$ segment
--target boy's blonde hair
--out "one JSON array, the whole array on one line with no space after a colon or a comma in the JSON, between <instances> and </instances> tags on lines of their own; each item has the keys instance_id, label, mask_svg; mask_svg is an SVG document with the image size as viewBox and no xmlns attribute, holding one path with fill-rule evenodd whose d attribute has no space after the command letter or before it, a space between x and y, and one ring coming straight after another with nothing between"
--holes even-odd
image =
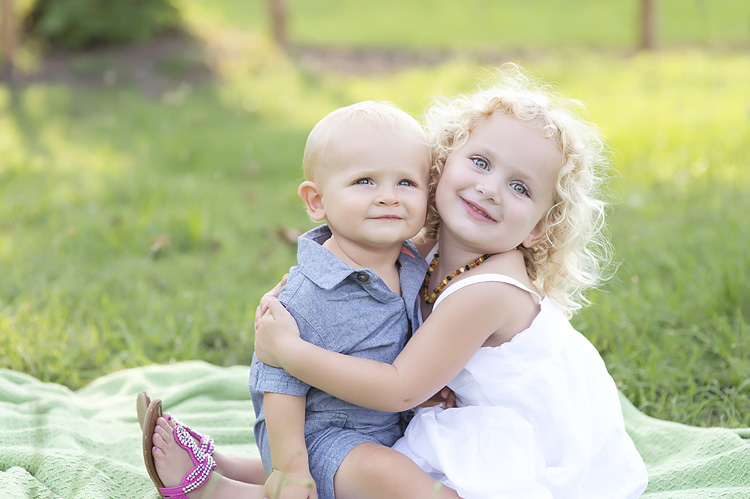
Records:
<instances>
[{"instance_id":1,"label":"boy's blonde hair","mask_svg":"<svg viewBox=\"0 0 750 499\"><path fill-rule=\"evenodd\" d=\"M332 149L336 146L337 140L345 139L345 133L353 128L364 125L371 127L376 131L383 131L402 130L408 133L412 133L422 142L426 144L426 135L424 130L415 118L392 104L388 102L364 101L334 110L318 122L308 136L303 156L303 169L305 180L315 181L320 169L325 166Z\"/></svg>"},{"instance_id":2,"label":"boy's blonde hair","mask_svg":"<svg viewBox=\"0 0 750 499\"><path fill-rule=\"evenodd\" d=\"M564 162L558 177L553 205L546 215L546 238L530 248L519 246L524 255L528 274L536 286L557 303L568 316L589 302L583 292L603 281L611 259L611 247L604 232L607 204L597 196L606 178L605 171L609 164L609 156L602 134L596 126L587 120L584 107L580 102L560 96L549 85L537 81L527 75L516 65L506 64L498 72L500 77L497 84L470 95L462 95L449 100L439 100L427 110L425 120L433 156L431 168L430 203L424 235L429 238L437 237L440 220L434 202L434 193L449 154L464 143L473 129L493 113L500 112L537 128L543 136L552 139L562 154Z\"/></svg>"}]
</instances>

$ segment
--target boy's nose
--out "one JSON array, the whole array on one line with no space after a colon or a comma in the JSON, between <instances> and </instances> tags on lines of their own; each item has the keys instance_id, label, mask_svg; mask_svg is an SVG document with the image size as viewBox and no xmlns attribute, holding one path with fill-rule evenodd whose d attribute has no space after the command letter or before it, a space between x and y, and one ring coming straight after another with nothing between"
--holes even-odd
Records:
<instances>
[{"instance_id":1,"label":"boy's nose","mask_svg":"<svg viewBox=\"0 0 750 499\"><path fill-rule=\"evenodd\" d=\"M394 189L388 188L383 188L379 191L377 200L378 204L390 205L398 203L399 199Z\"/></svg>"}]
</instances>

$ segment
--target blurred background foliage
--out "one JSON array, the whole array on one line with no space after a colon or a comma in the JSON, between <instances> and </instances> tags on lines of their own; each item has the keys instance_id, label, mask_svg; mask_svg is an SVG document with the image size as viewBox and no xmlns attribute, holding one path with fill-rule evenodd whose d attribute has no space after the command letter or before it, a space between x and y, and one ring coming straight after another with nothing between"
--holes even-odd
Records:
<instances>
[{"instance_id":1,"label":"blurred background foliage","mask_svg":"<svg viewBox=\"0 0 750 499\"><path fill-rule=\"evenodd\" d=\"M514 61L585 103L614 148L611 231L620 266L615 278L591 296L594 304L576 316L573 323L597 346L622 391L644 412L661 418L699 425L750 426L750 294L747 280L750 240L750 167L750 4L745 0L656 0L656 49L641 51L640 1L549 0L381 1L286 0L284 40L274 31L269 0L48 1L12 0L18 26L27 28L17 40L13 63L0 80L0 365L75 388L107 372L134 366L198 358L221 365L249 364L252 353L252 322L257 301L295 261L295 235L313 226L296 195L305 138L317 120L334 108L364 99L386 99L419 116L433 96L471 90L503 62Z\"/></svg>"},{"instance_id":2,"label":"blurred background foliage","mask_svg":"<svg viewBox=\"0 0 750 499\"><path fill-rule=\"evenodd\" d=\"M49 47L60 49L79 49L105 45L143 42L166 31L176 29L180 24L179 10L168 0L35 0L24 20L24 31L32 38L43 42Z\"/></svg>"}]
</instances>

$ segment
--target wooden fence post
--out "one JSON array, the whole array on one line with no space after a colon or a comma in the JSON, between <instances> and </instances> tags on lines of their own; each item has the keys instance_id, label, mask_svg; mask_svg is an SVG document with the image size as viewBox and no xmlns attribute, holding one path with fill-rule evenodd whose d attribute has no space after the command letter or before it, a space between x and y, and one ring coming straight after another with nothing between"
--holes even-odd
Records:
<instances>
[{"instance_id":1,"label":"wooden fence post","mask_svg":"<svg viewBox=\"0 0 750 499\"><path fill-rule=\"evenodd\" d=\"M641 0L640 23L640 36L641 34L640 47L643 50L652 50L656 48L657 21L656 20L656 6L657 0Z\"/></svg>"},{"instance_id":2,"label":"wooden fence post","mask_svg":"<svg viewBox=\"0 0 750 499\"><path fill-rule=\"evenodd\" d=\"M7 73L9 77L13 75L14 61L17 39L17 34L15 18L15 14L13 8L13 0L0 0L0 43L2 46L0 66L3 74Z\"/></svg>"},{"instance_id":3,"label":"wooden fence post","mask_svg":"<svg viewBox=\"0 0 750 499\"><path fill-rule=\"evenodd\" d=\"M288 49L287 26L287 15L286 0L269 0L269 8L271 16L271 25L272 35L275 42L284 49Z\"/></svg>"}]
</instances>

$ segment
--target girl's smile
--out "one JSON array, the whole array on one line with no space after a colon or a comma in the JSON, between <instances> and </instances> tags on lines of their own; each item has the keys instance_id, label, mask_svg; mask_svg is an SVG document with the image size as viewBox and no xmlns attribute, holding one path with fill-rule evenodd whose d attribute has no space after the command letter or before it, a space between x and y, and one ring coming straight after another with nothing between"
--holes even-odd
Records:
<instances>
[{"instance_id":1,"label":"girl's smile","mask_svg":"<svg viewBox=\"0 0 750 499\"><path fill-rule=\"evenodd\" d=\"M475 218L480 221L493 222L498 222L494 218L487 213L481 206L476 203L467 200L461 197L460 199L464 204L468 213Z\"/></svg>"}]
</instances>

